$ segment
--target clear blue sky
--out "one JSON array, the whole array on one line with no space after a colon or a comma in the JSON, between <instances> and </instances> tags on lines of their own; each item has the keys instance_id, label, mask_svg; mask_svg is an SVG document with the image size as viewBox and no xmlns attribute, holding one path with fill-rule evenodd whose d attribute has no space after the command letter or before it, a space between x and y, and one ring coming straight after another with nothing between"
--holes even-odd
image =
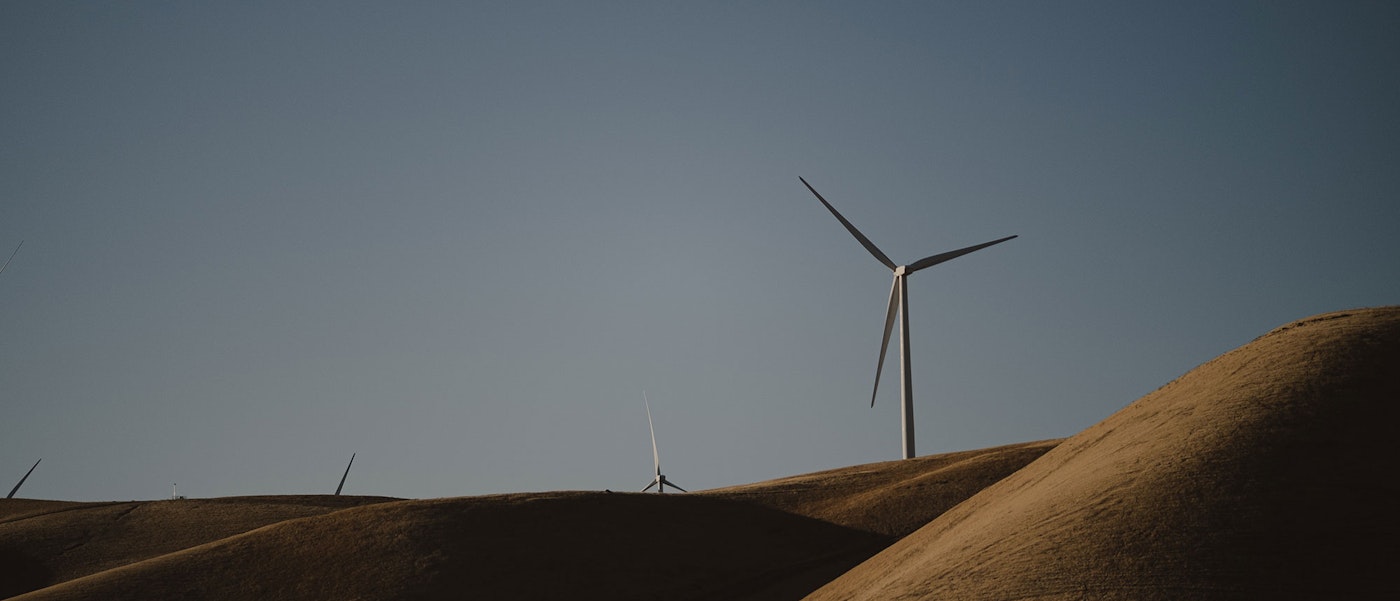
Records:
<instances>
[{"instance_id":1,"label":"clear blue sky","mask_svg":"<svg viewBox=\"0 0 1400 601\"><path fill-rule=\"evenodd\" d=\"M877 406L867 407L890 277L799 183L803 175L898 263L1016 233L1020 238L914 275L910 295L919 453L936 453L1072 435L1184 372L1287 321L1324 311L1400 303L1400 4L1331 2L497 3L74 3L0 2L0 253L26 243L0 279L0 487L43 458L20 496L81 500L162 498L175 481L191 497L332 492L350 453L359 453L345 493L426 497L563 489L641 489L652 470L642 391L650 395L666 475L693 490L899 457L898 370L888 369Z\"/></svg>"}]
</instances>

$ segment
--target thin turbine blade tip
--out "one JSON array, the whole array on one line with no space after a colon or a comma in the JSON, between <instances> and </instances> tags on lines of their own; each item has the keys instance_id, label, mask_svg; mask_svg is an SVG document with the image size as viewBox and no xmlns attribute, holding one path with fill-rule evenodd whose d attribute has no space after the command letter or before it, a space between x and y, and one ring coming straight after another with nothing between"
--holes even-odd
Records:
<instances>
[{"instance_id":1,"label":"thin turbine blade tip","mask_svg":"<svg viewBox=\"0 0 1400 601\"><path fill-rule=\"evenodd\" d=\"M356 453L352 452L352 456L335 491L334 496L339 496L341 493L356 455Z\"/></svg>"},{"instance_id":2,"label":"thin turbine blade tip","mask_svg":"<svg viewBox=\"0 0 1400 601\"><path fill-rule=\"evenodd\" d=\"M1012 235L1007 237L935 255L921 259L907 266L906 273L909 274L965 255L1018 237L1017 235Z\"/></svg>"},{"instance_id":3,"label":"thin turbine blade tip","mask_svg":"<svg viewBox=\"0 0 1400 601\"><path fill-rule=\"evenodd\" d=\"M654 466L658 474L660 473L659 464L659 453L656 440L652 418L649 409L649 401L644 390L644 402L646 409L650 434L653 448L654 462Z\"/></svg>"},{"instance_id":4,"label":"thin turbine blade tip","mask_svg":"<svg viewBox=\"0 0 1400 601\"><path fill-rule=\"evenodd\" d=\"M42 460L41 457L26 473L7 495L7 499L13 498L14 496L23 485L27 479Z\"/></svg>"},{"instance_id":5,"label":"thin turbine blade tip","mask_svg":"<svg viewBox=\"0 0 1400 601\"><path fill-rule=\"evenodd\" d=\"M887 313L880 350L870 406L874 406L883 366L883 362L886 356L888 345L892 332L895 320L899 307L899 301L902 282L900 276L895 276L892 285Z\"/></svg>"},{"instance_id":6,"label":"thin turbine blade tip","mask_svg":"<svg viewBox=\"0 0 1400 601\"><path fill-rule=\"evenodd\" d=\"M897 269L897 265L890 259L836 209L804 179L799 177L802 182L809 190L858 241L869 252L881 263L892 270Z\"/></svg>"},{"instance_id":7,"label":"thin turbine blade tip","mask_svg":"<svg viewBox=\"0 0 1400 601\"><path fill-rule=\"evenodd\" d=\"M0 273L4 273L3 272L14 258L22 247L24 240L22 240L4 264L0 266Z\"/></svg>"}]
</instances>

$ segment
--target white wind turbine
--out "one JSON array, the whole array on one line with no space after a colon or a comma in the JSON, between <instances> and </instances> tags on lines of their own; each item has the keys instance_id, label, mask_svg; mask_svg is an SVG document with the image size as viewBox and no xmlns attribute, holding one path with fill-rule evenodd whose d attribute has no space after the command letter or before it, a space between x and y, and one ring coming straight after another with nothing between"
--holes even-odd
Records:
<instances>
[{"instance_id":1,"label":"white wind turbine","mask_svg":"<svg viewBox=\"0 0 1400 601\"><path fill-rule=\"evenodd\" d=\"M655 474L651 483L640 492L646 492L656 485L658 495L665 492L665 487L669 486L682 492L689 492L681 487L671 482L662 474L659 464L659 457L653 423L649 409L649 400L647 399L645 391L643 391L649 426L653 448Z\"/></svg>"},{"instance_id":2,"label":"white wind turbine","mask_svg":"<svg viewBox=\"0 0 1400 601\"><path fill-rule=\"evenodd\" d=\"M881 263L893 271L894 275L871 401L873 407L885 356L896 314L900 316L901 392L902 412L903 458L908 459L915 456L912 388L912 378L910 366L909 327L907 278L915 272L1017 237L1015 235L972 246L927 257L906 265L897 265L891 260L828 202L804 179L800 177L801 181L853 236Z\"/></svg>"}]
</instances>

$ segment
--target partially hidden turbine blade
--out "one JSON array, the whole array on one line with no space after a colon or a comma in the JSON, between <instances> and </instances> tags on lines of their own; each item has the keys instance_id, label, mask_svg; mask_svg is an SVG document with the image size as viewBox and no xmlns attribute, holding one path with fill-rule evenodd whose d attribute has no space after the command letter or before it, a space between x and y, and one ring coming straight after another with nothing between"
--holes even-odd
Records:
<instances>
[{"instance_id":1,"label":"partially hidden turbine blade","mask_svg":"<svg viewBox=\"0 0 1400 601\"><path fill-rule=\"evenodd\" d=\"M984 248L1016 238L1016 234L1004 238L924 258L909 265L906 269L906 273L912 273L919 270L939 264Z\"/></svg>"},{"instance_id":2,"label":"partially hidden turbine blade","mask_svg":"<svg viewBox=\"0 0 1400 601\"><path fill-rule=\"evenodd\" d=\"M20 243L12 253L3 266L0 266L0 274L5 270L16 255L22 246L24 242L22 239Z\"/></svg>"},{"instance_id":3,"label":"partially hidden turbine blade","mask_svg":"<svg viewBox=\"0 0 1400 601\"><path fill-rule=\"evenodd\" d=\"M355 458L355 453L352 452L352 457L351 457L346 469L335 492L336 497L340 495L347 477L352 465Z\"/></svg>"},{"instance_id":4,"label":"partially hidden turbine blade","mask_svg":"<svg viewBox=\"0 0 1400 601\"><path fill-rule=\"evenodd\" d=\"M16 485L12 489L6 497L8 499L13 498L17 492L37 466L42 461L41 457L26 473Z\"/></svg>"},{"instance_id":5,"label":"partially hidden turbine blade","mask_svg":"<svg viewBox=\"0 0 1400 601\"><path fill-rule=\"evenodd\" d=\"M653 486L657 486L660 481L659 479L655 479L648 485L643 489L639 492L646 492L652 488Z\"/></svg>"},{"instance_id":6,"label":"partially hidden turbine blade","mask_svg":"<svg viewBox=\"0 0 1400 601\"><path fill-rule=\"evenodd\" d=\"M885 357L898 309L900 294L901 278L897 275L893 281L885 325L877 365L874 388L872 392L871 407L874 405Z\"/></svg>"},{"instance_id":7,"label":"partially hidden turbine blade","mask_svg":"<svg viewBox=\"0 0 1400 601\"><path fill-rule=\"evenodd\" d=\"M683 492L688 492L687 490L677 485L666 479L663 479L663 485L672 487Z\"/></svg>"},{"instance_id":8,"label":"partially hidden turbine blade","mask_svg":"<svg viewBox=\"0 0 1400 601\"><path fill-rule=\"evenodd\" d=\"M659 455L654 431L654 427L649 409L649 401L647 397L644 390L644 401L646 408L648 418L649 430L651 435L651 439L653 447L654 463L654 467L658 475L660 474L659 461Z\"/></svg>"},{"instance_id":9,"label":"partially hidden turbine blade","mask_svg":"<svg viewBox=\"0 0 1400 601\"><path fill-rule=\"evenodd\" d=\"M892 270L896 269L897 265L881 251L864 235L852 224L845 218L828 202L803 178L799 177L802 182L817 198L864 247L880 262Z\"/></svg>"}]
</instances>

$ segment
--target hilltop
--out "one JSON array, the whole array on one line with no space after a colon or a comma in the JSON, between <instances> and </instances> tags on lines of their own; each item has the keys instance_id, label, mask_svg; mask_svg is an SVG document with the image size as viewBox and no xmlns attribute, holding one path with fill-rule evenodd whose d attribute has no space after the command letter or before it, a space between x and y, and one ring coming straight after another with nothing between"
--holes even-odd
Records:
<instances>
[{"instance_id":1,"label":"hilltop","mask_svg":"<svg viewBox=\"0 0 1400 601\"><path fill-rule=\"evenodd\" d=\"M0 593L27 600L188 598L241 599L673 598L678 599L1093 599L1396 598L1400 591L1389 571L1400 562L1400 518L1392 510L1398 486L1388 477L1400 428L1400 307L1330 313L1288 324L1196 368L1071 438L862 465L682 495L574 491L418 500L366 497L298 496L106 503L0 500Z\"/></svg>"},{"instance_id":2,"label":"hilltop","mask_svg":"<svg viewBox=\"0 0 1400 601\"><path fill-rule=\"evenodd\" d=\"M1394 510L1398 487L1392 476L1400 421L1400 307L1331 313L1288 324L1199 367L1066 441L1022 470L985 489L812 595L811 599L1241 599L1396 598L1400 593L1393 570L1400 561L1400 517Z\"/></svg>"},{"instance_id":3,"label":"hilltop","mask_svg":"<svg viewBox=\"0 0 1400 601\"><path fill-rule=\"evenodd\" d=\"M796 599L854 566L938 514L1053 447L1052 441L857 466L687 495L665 495L575 491L419 500L372 497L286 496L96 503L20 500L0 501L0 544L11 594L34 589L25 599L100 599L189 597L229 599L358 597L371 599L454 598L466 592L492 598L554 598L582 593L618 598L645 597L658 590L678 598Z\"/></svg>"}]
</instances>

